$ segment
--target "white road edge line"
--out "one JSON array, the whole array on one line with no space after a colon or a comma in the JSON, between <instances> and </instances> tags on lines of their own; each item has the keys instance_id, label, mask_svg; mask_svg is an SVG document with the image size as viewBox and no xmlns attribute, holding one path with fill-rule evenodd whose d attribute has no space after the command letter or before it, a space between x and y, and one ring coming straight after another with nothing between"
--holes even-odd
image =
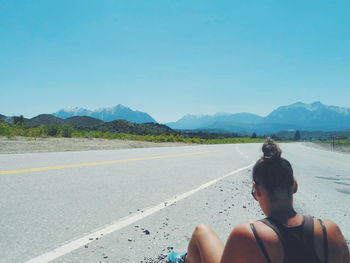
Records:
<instances>
[{"instance_id":1,"label":"white road edge line","mask_svg":"<svg viewBox=\"0 0 350 263\"><path fill-rule=\"evenodd\" d=\"M49 262L73 251L79 248L92 242L97 238L110 234L134 223L159 211L164 208L190 196L197 192L206 188L227 177L252 167L254 163L250 164L250 165L240 168L220 177L203 184L196 188L187 192L183 193L157 205L149 208L144 209L143 211L136 214L124 217L110 224L95 232L67 243L46 253L27 261L27 263L40 263Z\"/></svg>"}]
</instances>

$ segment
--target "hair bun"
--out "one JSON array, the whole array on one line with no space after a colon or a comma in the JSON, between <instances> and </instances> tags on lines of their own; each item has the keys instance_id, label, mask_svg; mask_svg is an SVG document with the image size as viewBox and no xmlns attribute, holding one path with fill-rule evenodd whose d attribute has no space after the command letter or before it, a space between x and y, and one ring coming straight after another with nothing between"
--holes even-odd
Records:
<instances>
[{"instance_id":1,"label":"hair bun","mask_svg":"<svg viewBox=\"0 0 350 263\"><path fill-rule=\"evenodd\" d=\"M279 146L271 139L267 139L264 143L262 147L263 154L264 154L263 158L270 159L274 159L279 158L277 159L281 158L281 156L282 152Z\"/></svg>"}]
</instances>

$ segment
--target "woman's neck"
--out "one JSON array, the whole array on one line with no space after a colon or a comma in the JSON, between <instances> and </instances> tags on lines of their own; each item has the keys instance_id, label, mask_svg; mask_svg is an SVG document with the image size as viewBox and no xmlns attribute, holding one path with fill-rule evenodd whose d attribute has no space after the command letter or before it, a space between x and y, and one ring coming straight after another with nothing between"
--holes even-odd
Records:
<instances>
[{"instance_id":1,"label":"woman's neck","mask_svg":"<svg viewBox=\"0 0 350 263\"><path fill-rule=\"evenodd\" d=\"M294 210L292 202L291 202L286 203L272 204L269 206L267 216L272 219L274 219L282 223L282 224L286 224L289 225L289 223L294 223L292 222L299 219L296 218L297 214L295 210Z\"/></svg>"}]
</instances>

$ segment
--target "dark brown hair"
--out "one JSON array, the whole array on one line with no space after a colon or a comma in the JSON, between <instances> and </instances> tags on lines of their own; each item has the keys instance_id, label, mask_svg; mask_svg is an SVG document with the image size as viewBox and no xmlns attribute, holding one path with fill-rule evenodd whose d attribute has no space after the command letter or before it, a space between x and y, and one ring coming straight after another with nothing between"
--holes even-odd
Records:
<instances>
[{"instance_id":1,"label":"dark brown hair","mask_svg":"<svg viewBox=\"0 0 350 263\"><path fill-rule=\"evenodd\" d=\"M257 185L263 186L267 191L269 195L270 199L274 201L281 198L287 198L291 196L294 182L293 170L291 165L289 161L281 157L282 152L279 146L271 139L267 139L262 146L263 156L258 160L253 168L253 179Z\"/></svg>"}]
</instances>

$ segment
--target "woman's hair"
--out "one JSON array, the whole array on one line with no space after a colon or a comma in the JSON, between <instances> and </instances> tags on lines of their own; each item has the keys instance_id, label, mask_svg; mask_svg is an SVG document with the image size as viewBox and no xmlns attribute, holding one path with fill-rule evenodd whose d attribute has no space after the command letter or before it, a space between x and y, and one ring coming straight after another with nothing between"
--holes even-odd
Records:
<instances>
[{"instance_id":1,"label":"woman's hair","mask_svg":"<svg viewBox=\"0 0 350 263\"><path fill-rule=\"evenodd\" d=\"M283 199L291 197L294 181L293 170L291 165L288 160L281 157L282 152L278 145L271 139L267 139L262 147L263 155L256 163L253 169L253 179L257 185L263 186L267 191L271 201L275 201L283 198Z\"/></svg>"}]
</instances>

